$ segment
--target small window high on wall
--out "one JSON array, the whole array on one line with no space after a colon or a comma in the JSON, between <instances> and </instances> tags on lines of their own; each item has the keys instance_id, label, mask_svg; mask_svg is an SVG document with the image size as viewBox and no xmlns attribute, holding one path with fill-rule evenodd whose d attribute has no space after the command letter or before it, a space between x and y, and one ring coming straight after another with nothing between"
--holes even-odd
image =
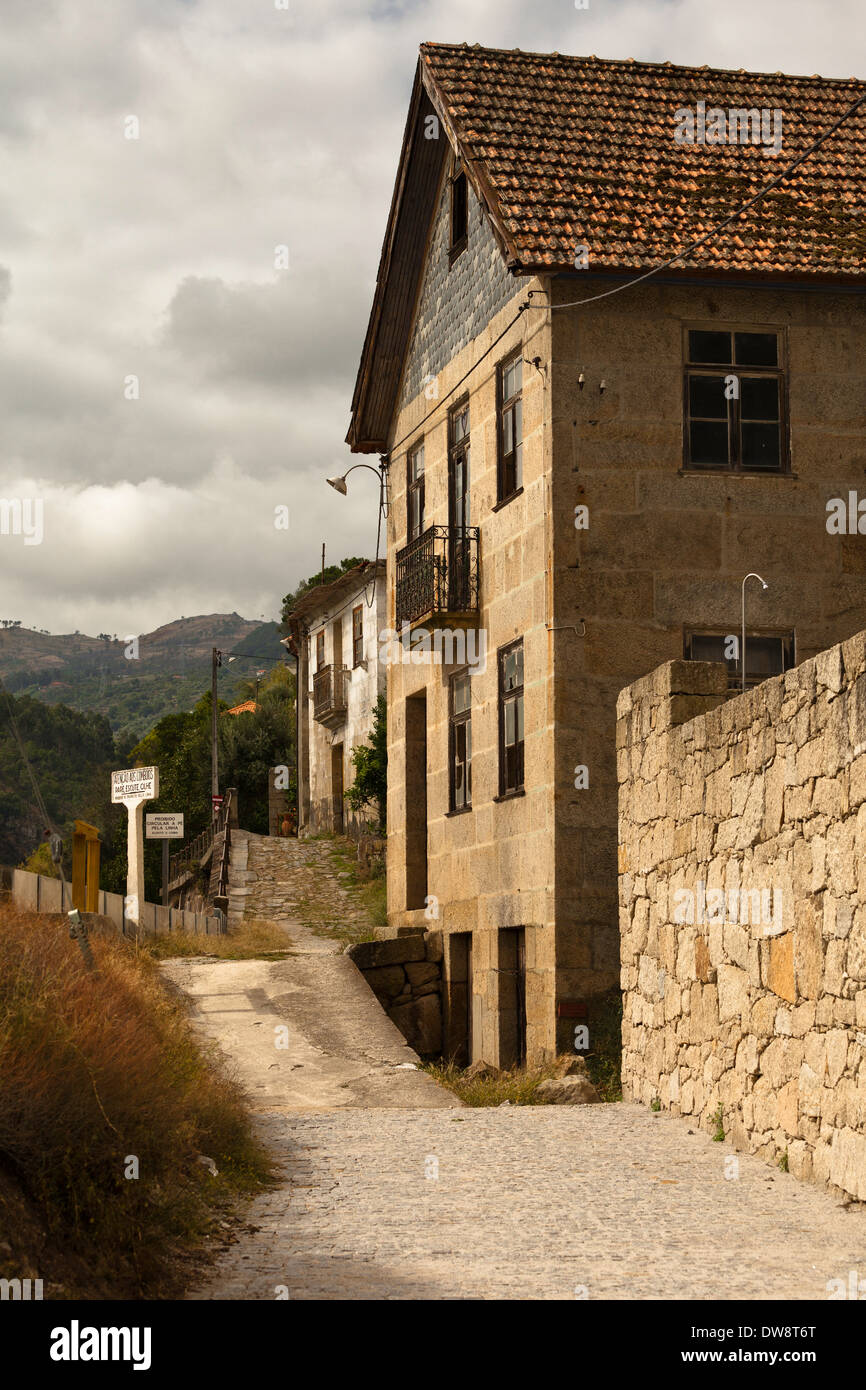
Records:
<instances>
[{"instance_id":1,"label":"small window high on wall","mask_svg":"<svg viewBox=\"0 0 866 1390\"><path fill-rule=\"evenodd\" d=\"M449 258L452 263L468 245L468 188L465 170L460 162L455 161L451 179L450 237Z\"/></svg>"},{"instance_id":2,"label":"small window high on wall","mask_svg":"<svg viewBox=\"0 0 866 1390\"><path fill-rule=\"evenodd\" d=\"M776 635L746 634L746 687L750 688L791 668L794 663L794 633ZM720 634L688 632L685 637L685 656L687 660L724 662L728 671L728 688L738 691L742 686L739 646L741 639L739 633ZM737 657L726 654L737 650ZM736 645L731 641L736 636Z\"/></svg>"},{"instance_id":3,"label":"small window high on wall","mask_svg":"<svg viewBox=\"0 0 866 1390\"><path fill-rule=\"evenodd\" d=\"M707 329L689 328L684 330L684 467L689 470L711 470L758 473L779 473L788 470L786 418L786 373L784 359L784 334L779 330L719 328Z\"/></svg>"}]
</instances>

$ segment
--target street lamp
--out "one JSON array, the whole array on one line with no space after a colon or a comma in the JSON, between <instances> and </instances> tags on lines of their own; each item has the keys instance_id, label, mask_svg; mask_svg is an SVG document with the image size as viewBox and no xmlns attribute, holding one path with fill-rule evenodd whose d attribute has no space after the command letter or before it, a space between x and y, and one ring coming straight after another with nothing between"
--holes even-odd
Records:
<instances>
[{"instance_id":1,"label":"street lamp","mask_svg":"<svg viewBox=\"0 0 866 1390\"><path fill-rule=\"evenodd\" d=\"M373 472L380 480L380 508L384 517L388 516L388 504L386 483L387 475L386 470L387 466L384 458L382 458L378 470L371 465L360 463L351 466L345 474L328 477L325 481L341 495L347 495L347 485L346 480L351 472L357 468L365 468Z\"/></svg>"},{"instance_id":2,"label":"street lamp","mask_svg":"<svg viewBox=\"0 0 866 1390\"><path fill-rule=\"evenodd\" d=\"M745 595L746 583L751 577L760 581L765 592L769 587L759 574L753 572L746 575L742 582L742 601L741 616L742 620L741 657L742 692L746 690L746 628L745 605Z\"/></svg>"}]
</instances>

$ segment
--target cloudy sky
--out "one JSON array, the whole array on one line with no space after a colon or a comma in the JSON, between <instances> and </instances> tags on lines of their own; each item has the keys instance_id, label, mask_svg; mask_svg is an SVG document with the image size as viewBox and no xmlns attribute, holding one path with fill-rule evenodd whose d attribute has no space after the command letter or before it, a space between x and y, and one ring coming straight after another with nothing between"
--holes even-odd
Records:
<instances>
[{"instance_id":1,"label":"cloudy sky","mask_svg":"<svg viewBox=\"0 0 866 1390\"><path fill-rule=\"evenodd\" d=\"M570 0L153 0L42 0L4 5L0 41L0 498L43 499L44 541L26 546L22 535L0 535L0 615L55 632L143 632L182 615L235 610L247 617L276 617L282 595L318 566L323 539L330 559L374 552L377 491L372 475L357 473L346 499L326 487L322 479L352 462L343 442L419 44L428 40L830 76L866 76L862 0L725 0L593 0L581 11ZM290 527L275 529L275 508L288 506ZM275 266L275 247L288 247L288 267Z\"/></svg>"}]
</instances>

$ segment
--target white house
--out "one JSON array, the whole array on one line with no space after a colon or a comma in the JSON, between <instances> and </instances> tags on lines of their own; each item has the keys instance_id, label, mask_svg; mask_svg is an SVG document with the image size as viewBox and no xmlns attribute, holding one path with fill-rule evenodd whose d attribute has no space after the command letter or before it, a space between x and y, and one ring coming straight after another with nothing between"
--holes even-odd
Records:
<instances>
[{"instance_id":1,"label":"white house","mask_svg":"<svg viewBox=\"0 0 866 1390\"><path fill-rule=\"evenodd\" d=\"M379 659L382 632L386 625L385 561L363 561L329 584L316 587L304 594L288 615L291 636L283 640L298 658L298 833L326 830L358 837L379 820L375 805L355 813L343 797L354 780L352 749L369 740L377 697L386 693L386 669Z\"/></svg>"}]
</instances>

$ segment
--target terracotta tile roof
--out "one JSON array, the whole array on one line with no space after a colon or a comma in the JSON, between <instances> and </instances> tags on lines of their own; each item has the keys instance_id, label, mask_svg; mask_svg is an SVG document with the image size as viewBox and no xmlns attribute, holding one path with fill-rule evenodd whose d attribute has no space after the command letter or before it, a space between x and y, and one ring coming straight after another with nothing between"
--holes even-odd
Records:
<instances>
[{"instance_id":1,"label":"terracotta tile roof","mask_svg":"<svg viewBox=\"0 0 866 1390\"><path fill-rule=\"evenodd\" d=\"M255 712L258 706L254 700L250 699L228 709L222 712L226 715L238 715L245 712Z\"/></svg>"},{"instance_id":2,"label":"terracotta tile roof","mask_svg":"<svg viewBox=\"0 0 866 1390\"><path fill-rule=\"evenodd\" d=\"M421 66L425 83L459 143L516 267L572 268L576 246L589 246L589 270L641 270L657 265L716 225L773 178L866 91L862 81L721 70L436 44L421 45ZM782 274L798 277L863 276L866 245L866 103L786 181L712 242L676 266L709 272ZM676 110L709 108L770 108L783 112L781 153L769 156L760 145L675 143Z\"/></svg>"}]
</instances>

